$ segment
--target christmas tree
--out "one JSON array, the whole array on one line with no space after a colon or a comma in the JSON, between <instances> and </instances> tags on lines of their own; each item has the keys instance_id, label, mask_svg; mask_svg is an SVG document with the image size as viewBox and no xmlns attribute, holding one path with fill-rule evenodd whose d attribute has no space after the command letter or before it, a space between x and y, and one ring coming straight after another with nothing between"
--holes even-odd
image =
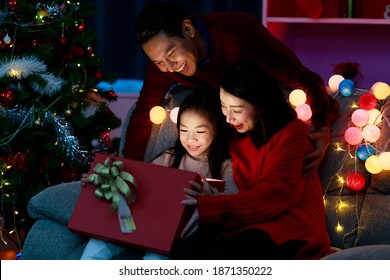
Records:
<instances>
[{"instance_id":1,"label":"christmas tree","mask_svg":"<svg viewBox=\"0 0 390 280\"><path fill-rule=\"evenodd\" d=\"M111 153L117 148L109 135L109 131L120 126L120 120L109 109L107 103L117 98L113 90L99 88L99 83L103 81L113 84L115 78L102 73L102 60L94 51L97 44L96 36L87 25L88 16L95 12L93 5L82 5L78 2L53 0L8 0L0 2L0 186L2 194L1 216L15 218L15 211L19 211L19 217L27 217L26 206L32 196L45 188L59 183L79 180L82 173L87 172L96 152Z\"/></svg>"}]
</instances>

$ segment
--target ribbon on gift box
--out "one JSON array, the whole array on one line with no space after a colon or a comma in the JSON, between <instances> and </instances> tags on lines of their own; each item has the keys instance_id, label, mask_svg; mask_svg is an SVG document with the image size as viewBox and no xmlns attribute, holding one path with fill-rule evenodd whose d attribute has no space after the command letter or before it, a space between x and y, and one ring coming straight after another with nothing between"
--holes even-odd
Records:
<instances>
[{"instance_id":1,"label":"ribbon on gift box","mask_svg":"<svg viewBox=\"0 0 390 280\"><path fill-rule=\"evenodd\" d=\"M118 218L122 233L129 233L136 229L136 228L129 206L135 202L137 198L137 191L138 187L135 178L129 173L124 171L124 162L114 160L108 156L103 164L97 163L93 169L97 174L89 174L89 181L96 185L101 185L95 191L95 196L112 202L111 205L111 209L118 212Z\"/></svg>"}]
</instances>

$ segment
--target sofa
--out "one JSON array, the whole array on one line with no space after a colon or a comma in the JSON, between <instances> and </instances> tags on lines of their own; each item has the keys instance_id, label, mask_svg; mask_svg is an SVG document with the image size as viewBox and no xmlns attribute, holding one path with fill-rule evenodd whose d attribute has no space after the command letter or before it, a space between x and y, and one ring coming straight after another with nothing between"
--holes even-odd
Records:
<instances>
[{"instance_id":1,"label":"sofa","mask_svg":"<svg viewBox=\"0 0 390 280\"><path fill-rule=\"evenodd\" d=\"M357 158L354 153L356 149L348 145L344 139L344 132L350 126L351 116L362 94L367 93L367 90L356 89L349 98L336 93L331 94L340 104L340 116L332 125L331 143L319 170L323 190L328 232L335 252L327 256L323 260L354 259L390 259L390 171L385 170L375 175L368 172L365 167L365 161ZM30 201L28 207L29 214L35 222L27 234L22 250L22 259L29 260L60 260L79 259L89 238L75 234L66 227L71 216L81 190L81 182L70 182L47 188L34 196ZM174 124L168 119L159 125L153 125L144 160L149 161L157 154L168 147L172 146L177 136L177 132ZM377 109L381 110L383 118L378 126L381 131L381 138L375 143L375 147L379 152L389 151L390 125L390 103L388 99L377 103ZM163 105L169 111L175 107L179 106L184 97L189 93L189 89L183 89L178 86L168 93ZM348 188L345 181L347 175L356 171L365 177L365 187L361 190L355 191ZM119 259L142 259L142 253L135 250L129 250L116 258ZM133 108L131 108L124 121L118 156L122 155L127 124Z\"/></svg>"}]
</instances>

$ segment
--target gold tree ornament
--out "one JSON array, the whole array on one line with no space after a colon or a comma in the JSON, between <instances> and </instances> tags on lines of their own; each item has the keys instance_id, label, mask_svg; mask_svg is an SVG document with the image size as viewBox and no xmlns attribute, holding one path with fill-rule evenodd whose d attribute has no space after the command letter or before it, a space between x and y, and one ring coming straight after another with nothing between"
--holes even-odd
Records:
<instances>
[{"instance_id":1,"label":"gold tree ornament","mask_svg":"<svg viewBox=\"0 0 390 280\"><path fill-rule=\"evenodd\" d=\"M45 9L39 9L36 14L35 18L38 24L43 24L49 21L50 17L49 11L48 13Z\"/></svg>"}]
</instances>

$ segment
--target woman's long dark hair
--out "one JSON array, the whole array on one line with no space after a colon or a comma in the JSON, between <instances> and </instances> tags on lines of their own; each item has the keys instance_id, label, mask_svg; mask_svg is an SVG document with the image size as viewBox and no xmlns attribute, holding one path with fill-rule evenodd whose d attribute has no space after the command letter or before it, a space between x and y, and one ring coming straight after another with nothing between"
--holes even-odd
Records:
<instances>
[{"instance_id":1,"label":"woman's long dark hair","mask_svg":"<svg viewBox=\"0 0 390 280\"><path fill-rule=\"evenodd\" d=\"M209 169L213 178L217 179L221 179L221 167L224 161L229 158L228 146L229 134L230 130L222 113L218 92L211 89L193 89L195 90L184 99L180 107L178 114L177 126L179 135L180 135L180 120L182 113L189 109L195 110L200 114L207 118L213 126L215 130L215 136L211 144L208 156ZM174 149L175 159L171 167L178 168L182 158L185 154L187 152L181 143L179 136Z\"/></svg>"},{"instance_id":2,"label":"woman's long dark hair","mask_svg":"<svg viewBox=\"0 0 390 280\"><path fill-rule=\"evenodd\" d=\"M288 123L296 117L296 111L289 105L277 80L264 71L258 63L245 61L237 64L228 69L222 76L220 80L220 86L228 93L236 97L244 100L255 106L259 112L259 117L254 128L250 133L253 143L258 147L268 142L271 137Z\"/></svg>"}]
</instances>

